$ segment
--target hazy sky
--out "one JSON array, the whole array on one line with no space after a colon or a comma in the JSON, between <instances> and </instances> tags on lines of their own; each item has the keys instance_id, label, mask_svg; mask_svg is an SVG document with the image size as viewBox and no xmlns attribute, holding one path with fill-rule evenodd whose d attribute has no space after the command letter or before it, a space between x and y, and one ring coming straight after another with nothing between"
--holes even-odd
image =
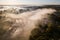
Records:
<instances>
[{"instance_id":1,"label":"hazy sky","mask_svg":"<svg viewBox=\"0 0 60 40\"><path fill-rule=\"evenodd\" d=\"M58 5L59 4L60 6L60 0L0 0L0 5L18 5L25 4L36 5L48 4L57 4Z\"/></svg>"}]
</instances>

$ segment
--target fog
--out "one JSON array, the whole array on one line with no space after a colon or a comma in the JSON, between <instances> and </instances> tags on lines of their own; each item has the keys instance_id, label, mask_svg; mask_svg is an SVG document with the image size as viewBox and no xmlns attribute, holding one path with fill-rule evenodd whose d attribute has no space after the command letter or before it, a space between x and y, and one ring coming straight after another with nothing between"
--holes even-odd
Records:
<instances>
[{"instance_id":1,"label":"fog","mask_svg":"<svg viewBox=\"0 0 60 40\"><path fill-rule=\"evenodd\" d=\"M1 19L2 21L0 22L3 25L3 30L6 30L6 32L4 33L4 35L2 36L2 40L29 40L29 37L30 37L31 33L32 30L34 30L35 28L39 28L39 25L42 25L43 26L49 23L50 22L52 21L49 19L49 15L53 14L54 12L56 12L56 10L51 8L43 8L43 9L37 9L37 10L33 10L33 11L27 11L27 12L20 13L19 11L16 10L17 8L15 9L14 8L8 8L8 9L6 9L6 10L4 9L4 10L2 10L2 13L0 13L0 16L2 16L2 18ZM16 13L18 13L17 15ZM5 27L6 29L4 29ZM1 9L0 12L1 12ZM4 18L3 18L4 17ZM4 19L4 20L3 19ZM5 24L4 24L5 23ZM1 27L2 27L2 26ZM7 28L6 27L7 27Z\"/></svg>"}]
</instances>

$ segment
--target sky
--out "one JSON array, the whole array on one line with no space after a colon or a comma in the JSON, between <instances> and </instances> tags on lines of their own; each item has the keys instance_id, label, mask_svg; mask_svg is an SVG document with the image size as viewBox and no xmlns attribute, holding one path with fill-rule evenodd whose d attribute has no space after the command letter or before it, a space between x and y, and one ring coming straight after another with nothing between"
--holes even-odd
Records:
<instances>
[{"instance_id":1,"label":"sky","mask_svg":"<svg viewBox=\"0 0 60 40\"><path fill-rule=\"evenodd\" d=\"M28 5L40 5L51 4L55 4L60 5L60 0L0 0L0 5L23 5L21 4Z\"/></svg>"}]
</instances>

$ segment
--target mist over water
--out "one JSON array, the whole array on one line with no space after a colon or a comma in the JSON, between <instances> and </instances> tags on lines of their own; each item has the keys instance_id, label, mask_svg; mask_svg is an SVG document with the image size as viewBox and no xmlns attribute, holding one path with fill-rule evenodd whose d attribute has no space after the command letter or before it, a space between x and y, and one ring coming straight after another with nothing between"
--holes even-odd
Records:
<instances>
[{"instance_id":1,"label":"mist over water","mask_svg":"<svg viewBox=\"0 0 60 40\"><path fill-rule=\"evenodd\" d=\"M38 9L34 10L25 8L17 7L10 7L6 6L8 7L2 7L4 8L0 9L0 16L2 16L2 18L0 20L2 21L0 22L3 26L0 27L3 27L3 30L7 30L6 31L2 37L2 40L5 40L3 39L8 40L31 40L29 38L31 34L31 31L35 29L35 28L39 28L39 25L42 25L43 26L49 23L50 22L52 21L48 18L51 17L48 15L54 14L52 13L56 12L56 10L51 8L46 8ZM32 10L32 11L31 12L31 10ZM4 20L3 21L3 19L4 19ZM5 25L3 25L3 24L4 24ZM7 29L4 29L5 28Z\"/></svg>"}]
</instances>

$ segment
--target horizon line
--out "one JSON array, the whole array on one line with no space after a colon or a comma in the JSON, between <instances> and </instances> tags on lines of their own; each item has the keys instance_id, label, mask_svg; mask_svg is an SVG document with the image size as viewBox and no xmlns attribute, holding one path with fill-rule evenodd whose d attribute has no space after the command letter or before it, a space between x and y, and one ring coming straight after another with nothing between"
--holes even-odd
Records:
<instances>
[{"instance_id":1,"label":"horizon line","mask_svg":"<svg viewBox=\"0 0 60 40\"><path fill-rule=\"evenodd\" d=\"M27 5L27 6L32 4L19 4L15 5L14 4L12 5L11 5L7 4L9 5L3 4L4 5L0 4L0 6L19 6L24 5L22 6ZM60 4L40 4L36 6L47 5L60 5ZM33 4L32 6L34 6Z\"/></svg>"}]
</instances>

